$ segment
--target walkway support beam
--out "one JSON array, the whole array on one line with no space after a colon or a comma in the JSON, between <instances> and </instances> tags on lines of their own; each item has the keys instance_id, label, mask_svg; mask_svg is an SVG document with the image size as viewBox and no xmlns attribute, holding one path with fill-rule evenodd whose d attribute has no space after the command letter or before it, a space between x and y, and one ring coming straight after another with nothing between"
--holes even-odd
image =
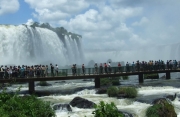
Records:
<instances>
[{"instance_id":1,"label":"walkway support beam","mask_svg":"<svg viewBox=\"0 0 180 117\"><path fill-rule=\"evenodd\" d=\"M29 81L29 94L33 94L35 92L35 88L34 81Z\"/></svg>"},{"instance_id":2,"label":"walkway support beam","mask_svg":"<svg viewBox=\"0 0 180 117\"><path fill-rule=\"evenodd\" d=\"M95 80L95 88L100 88L100 77L96 76L94 82Z\"/></svg>"},{"instance_id":3,"label":"walkway support beam","mask_svg":"<svg viewBox=\"0 0 180 117\"><path fill-rule=\"evenodd\" d=\"M166 71L166 79L171 79L170 72L168 71Z\"/></svg>"},{"instance_id":4,"label":"walkway support beam","mask_svg":"<svg viewBox=\"0 0 180 117\"><path fill-rule=\"evenodd\" d=\"M138 77L139 75L139 83L143 83L144 82L143 73L139 73Z\"/></svg>"}]
</instances>

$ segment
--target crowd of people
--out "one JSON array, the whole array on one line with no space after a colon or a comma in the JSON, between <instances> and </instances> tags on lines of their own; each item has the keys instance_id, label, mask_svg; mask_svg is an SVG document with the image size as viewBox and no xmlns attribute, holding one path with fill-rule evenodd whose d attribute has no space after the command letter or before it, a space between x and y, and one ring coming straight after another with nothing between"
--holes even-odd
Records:
<instances>
[{"instance_id":1,"label":"crowd of people","mask_svg":"<svg viewBox=\"0 0 180 117\"><path fill-rule=\"evenodd\" d=\"M36 77L47 77L49 74L49 70L48 65L43 65L39 64L41 65L27 66L28 65L17 66L8 66L4 65L6 66L1 65L0 70L0 78L19 78L17 77L21 78ZM58 67L57 63L54 67L52 64L50 64L51 76L58 76Z\"/></svg>"},{"instance_id":2,"label":"crowd of people","mask_svg":"<svg viewBox=\"0 0 180 117\"><path fill-rule=\"evenodd\" d=\"M96 63L94 65L93 73L96 74L106 74L114 72L127 72L144 71L163 70L170 70L180 68L180 61L177 62L176 60L167 60L166 64L163 60L153 61L154 60L146 61L141 61L137 60L139 61L133 62L131 64L127 62L126 64L122 66L120 62L115 66L111 67L111 62L105 63ZM51 64L50 65L50 70L48 65L39 65L29 66L25 65L19 66L3 66L3 64L0 68L0 78L18 78L36 77L46 77L50 75L51 76L58 76L59 72L59 69L57 63L55 66ZM87 69L86 69L84 64L83 63L81 68L77 68L77 64L73 64L71 68L72 70L72 74L73 76L77 75L77 70L81 69L81 73L84 75L91 71L86 72ZM48 72L50 71L50 73Z\"/></svg>"}]
</instances>

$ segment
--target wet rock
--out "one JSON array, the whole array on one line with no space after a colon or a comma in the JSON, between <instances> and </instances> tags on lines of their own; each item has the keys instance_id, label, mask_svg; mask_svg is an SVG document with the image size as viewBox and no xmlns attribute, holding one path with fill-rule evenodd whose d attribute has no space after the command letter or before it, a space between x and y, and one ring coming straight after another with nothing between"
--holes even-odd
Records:
<instances>
[{"instance_id":1,"label":"wet rock","mask_svg":"<svg viewBox=\"0 0 180 117\"><path fill-rule=\"evenodd\" d=\"M92 81L92 79L84 79L81 81Z\"/></svg>"},{"instance_id":2,"label":"wet rock","mask_svg":"<svg viewBox=\"0 0 180 117\"><path fill-rule=\"evenodd\" d=\"M118 111L121 113L123 113L124 117L132 117L134 116L130 113L122 111Z\"/></svg>"},{"instance_id":3,"label":"wet rock","mask_svg":"<svg viewBox=\"0 0 180 117\"><path fill-rule=\"evenodd\" d=\"M129 97L125 94L118 94L117 97L118 99L127 98Z\"/></svg>"},{"instance_id":4,"label":"wet rock","mask_svg":"<svg viewBox=\"0 0 180 117\"><path fill-rule=\"evenodd\" d=\"M106 94L107 92L107 88L99 88L96 93L97 94Z\"/></svg>"},{"instance_id":5,"label":"wet rock","mask_svg":"<svg viewBox=\"0 0 180 117\"><path fill-rule=\"evenodd\" d=\"M166 98L157 98L159 99L155 99L152 103L153 104L161 104L168 101L167 100Z\"/></svg>"},{"instance_id":6,"label":"wet rock","mask_svg":"<svg viewBox=\"0 0 180 117\"><path fill-rule=\"evenodd\" d=\"M45 81L40 81L40 82L35 85L38 86L52 86L52 84L48 83Z\"/></svg>"},{"instance_id":7,"label":"wet rock","mask_svg":"<svg viewBox=\"0 0 180 117\"><path fill-rule=\"evenodd\" d=\"M177 95L175 92L175 95L169 95L165 96L166 98L172 101L174 101Z\"/></svg>"},{"instance_id":8,"label":"wet rock","mask_svg":"<svg viewBox=\"0 0 180 117\"><path fill-rule=\"evenodd\" d=\"M152 103L153 103L153 106L152 106L147 109L146 116L149 117L155 116L160 117L177 117L177 115L173 106L167 99L168 98L157 98L159 99L155 99Z\"/></svg>"},{"instance_id":9,"label":"wet rock","mask_svg":"<svg viewBox=\"0 0 180 117\"><path fill-rule=\"evenodd\" d=\"M69 104L54 104L53 107L54 110L59 110L72 111L72 110Z\"/></svg>"},{"instance_id":10,"label":"wet rock","mask_svg":"<svg viewBox=\"0 0 180 117\"><path fill-rule=\"evenodd\" d=\"M66 83L66 81L60 81L58 82L54 82L57 83Z\"/></svg>"},{"instance_id":11,"label":"wet rock","mask_svg":"<svg viewBox=\"0 0 180 117\"><path fill-rule=\"evenodd\" d=\"M165 79L166 77L166 75L164 75L159 78L161 79Z\"/></svg>"},{"instance_id":12,"label":"wet rock","mask_svg":"<svg viewBox=\"0 0 180 117\"><path fill-rule=\"evenodd\" d=\"M81 108L93 108L95 103L92 102L86 99L79 97L75 97L70 103L71 106Z\"/></svg>"}]
</instances>

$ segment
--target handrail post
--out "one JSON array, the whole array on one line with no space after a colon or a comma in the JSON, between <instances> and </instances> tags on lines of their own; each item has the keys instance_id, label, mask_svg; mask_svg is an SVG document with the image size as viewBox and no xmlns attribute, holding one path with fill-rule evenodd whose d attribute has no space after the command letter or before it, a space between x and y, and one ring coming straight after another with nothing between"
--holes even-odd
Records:
<instances>
[{"instance_id":1,"label":"handrail post","mask_svg":"<svg viewBox=\"0 0 180 117\"><path fill-rule=\"evenodd\" d=\"M29 81L29 93L32 94L35 92L35 88L34 81Z\"/></svg>"},{"instance_id":2,"label":"handrail post","mask_svg":"<svg viewBox=\"0 0 180 117\"><path fill-rule=\"evenodd\" d=\"M170 71L166 71L166 79L171 79Z\"/></svg>"},{"instance_id":3,"label":"handrail post","mask_svg":"<svg viewBox=\"0 0 180 117\"><path fill-rule=\"evenodd\" d=\"M143 83L144 82L143 73L139 73L139 83Z\"/></svg>"},{"instance_id":4,"label":"handrail post","mask_svg":"<svg viewBox=\"0 0 180 117\"><path fill-rule=\"evenodd\" d=\"M95 78L95 88L100 88L100 78L101 77L97 76Z\"/></svg>"}]
</instances>

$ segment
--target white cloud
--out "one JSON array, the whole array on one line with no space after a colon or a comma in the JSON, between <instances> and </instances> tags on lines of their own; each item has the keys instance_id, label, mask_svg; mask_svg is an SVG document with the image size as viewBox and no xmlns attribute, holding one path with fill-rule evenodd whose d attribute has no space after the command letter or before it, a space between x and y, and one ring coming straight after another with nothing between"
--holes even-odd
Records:
<instances>
[{"instance_id":1,"label":"white cloud","mask_svg":"<svg viewBox=\"0 0 180 117\"><path fill-rule=\"evenodd\" d=\"M110 50L119 51L125 51L135 49L153 47L151 46L166 44L175 43L179 42L180 32L179 34L180 26L180 16L178 12L180 9L180 4L179 0L175 0L171 1L167 0L160 0L156 1L148 0L89 0L44 0L40 3L37 3L37 0L24 0L37 12L33 13L34 17L38 18L40 22L48 22L56 26L62 26L69 30L68 31L77 33L83 36L83 45L85 50L92 51L106 51Z\"/></svg>"},{"instance_id":2,"label":"white cloud","mask_svg":"<svg viewBox=\"0 0 180 117\"><path fill-rule=\"evenodd\" d=\"M84 0L53 0L44 0L38 3L37 4L37 0L25 0L29 5L30 3L31 8L35 9L36 12L32 14L36 17L36 18L43 22L51 22L49 23L59 20L61 20L69 18L77 13L78 13L85 9L89 6Z\"/></svg>"},{"instance_id":3,"label":"white cloud","mask_svg":"<svg viewBox=\"0 0 180 117\"><path fill-rule=\"evenodd\" d=\"M28 19L28 21L24 24L28 25L32 25L34 21L32 20L34 19Z\"/></svg>"},{"instance_id":4,"label":"white cloud","mask_svg":"<svg viewBox=\"0 0 180 117\"><path fill-rule=\"evenodd\" d=\"M19 7L19 3L18 0L1 0L0 3L0 15L1 15L12 13L16 13L14 12L18 11Z\"/></svg>"},{"instance_id":5,"label":"white cloud","mask_svg":"<svg viewBox=\"0 0 180 117\"><path fill-rule=\"evenodd\" d=\"M143 26L147 24L149 20L147 19L149 18L144 17L143 16L139 22L137 22L137 21L132 24L134 26Z\"/></svg>"}]
</instances>

